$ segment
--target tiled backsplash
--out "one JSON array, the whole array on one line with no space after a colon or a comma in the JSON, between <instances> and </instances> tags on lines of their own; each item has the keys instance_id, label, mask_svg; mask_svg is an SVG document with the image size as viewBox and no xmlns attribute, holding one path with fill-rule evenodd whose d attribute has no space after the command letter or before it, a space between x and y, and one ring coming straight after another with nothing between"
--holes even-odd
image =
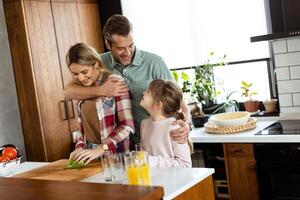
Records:
<instances>
[{"instance_id":1,"label":"tiled backsplash","mask_svg":"<svg viewBox=\"0 0 300 200\"><path fill-rule=\"evenodd\" d=\"M273 41L273 49L275 65L275 72L277 80L278 86L278 90L281 113L300 113L300 37L296 37L298 38L285 39Z\"/></svg>"}]
</instances>

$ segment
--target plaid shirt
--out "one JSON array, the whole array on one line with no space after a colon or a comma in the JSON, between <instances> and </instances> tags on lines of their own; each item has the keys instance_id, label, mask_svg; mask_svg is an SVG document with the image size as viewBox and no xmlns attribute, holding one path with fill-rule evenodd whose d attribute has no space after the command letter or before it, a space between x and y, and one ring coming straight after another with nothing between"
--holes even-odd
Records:
<instances>
[{"instance_id":1,"label":"plaid shirt","mask_svg":"<svg viewBox=\"0 0 300 200\"><path fill-rule=\"evenodd\" d=\"M97 98L96 103L97 114L99 122L100 131L101 143L107 144L110 151L114 152L123 152L127 150L126 148L129 147L129 134L135 132L133 119L132 114L130 97L129 92L128 94L121 96L107 98L99 97ZM76 137L76 144L75 148L81 147L86 148L86 140L84 136L84 130L82 121L80 108L82 101L78 102L78 121L80 125L80 133L78 130ZM95 85L101 85L101 76L99 80ZM110 76L116 76L114 73L113 75Z\"/></svg>"}]
</instances>

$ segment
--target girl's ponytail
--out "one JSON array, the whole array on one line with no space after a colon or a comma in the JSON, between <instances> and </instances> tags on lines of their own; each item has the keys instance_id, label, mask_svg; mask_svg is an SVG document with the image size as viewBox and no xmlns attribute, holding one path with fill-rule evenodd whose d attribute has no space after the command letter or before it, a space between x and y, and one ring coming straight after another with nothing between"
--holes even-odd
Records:
<instances>
[{"instance_id":1,"label":"girl's ponytail","mask_svg":"<svg viewBox=\"0 0 300 200\"><path fill-rule=\"evenodd\" d=\"M178 111L176 111L175 116L176 120L181 120L179 119L184 120L185 120L185 115L184 114L181 110L181 109Z\"/></svg>"}]
</instances>

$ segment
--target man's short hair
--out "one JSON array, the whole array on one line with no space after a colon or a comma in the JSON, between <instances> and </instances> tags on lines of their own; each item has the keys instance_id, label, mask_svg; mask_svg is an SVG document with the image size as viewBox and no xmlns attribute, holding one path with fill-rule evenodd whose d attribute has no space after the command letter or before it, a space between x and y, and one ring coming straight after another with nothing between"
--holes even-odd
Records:
<instances>
[{"instance_id":1,"label":"man's short hair","mask_svg":"<svg viewBox=\"0 0 300 200\"><path fill-rule=\"evenodd\" d=\"M107 20L107 21L105 25L104 24L103 33L104 39L108 41L110 44L112 41L112 36L115 34L123 36L127 36L131 31L132 30L132 26L130 22L126 17L122 15L117 14L112 16Z\"/></svg>"}]
</instances>

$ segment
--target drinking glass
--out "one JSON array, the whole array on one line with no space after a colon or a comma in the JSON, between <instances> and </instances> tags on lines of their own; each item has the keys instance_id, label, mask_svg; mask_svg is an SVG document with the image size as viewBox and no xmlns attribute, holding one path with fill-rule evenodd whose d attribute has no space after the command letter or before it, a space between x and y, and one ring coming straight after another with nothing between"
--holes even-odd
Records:
<instances>
[{"instance_id":1,"label":"drinking glass","mask_svg":"<svg viewBox=\"0 0 300 200\"><path fill-rule=\"evenodd\" d=\"M123 154L119 153L117 154L113 154L110 152L105 152L102 156L102 164L105 180L105 181L109 182L118 183L123 183L126 181L125 172L125 168L123 160Z\"/></svg>"},{"instance_id":2,"label":"drinking glass","mask_svg":"<svg viewBox=\"0 0 300 200\"><path fill-rule=\"evenodd\" d=\"M126 168L128 184L137 185L149 185L151 180L150 179L150 172L149 168L148 155L146 151L133 151L124 155L125 168Z\"/></svg>"}]
</instances>

